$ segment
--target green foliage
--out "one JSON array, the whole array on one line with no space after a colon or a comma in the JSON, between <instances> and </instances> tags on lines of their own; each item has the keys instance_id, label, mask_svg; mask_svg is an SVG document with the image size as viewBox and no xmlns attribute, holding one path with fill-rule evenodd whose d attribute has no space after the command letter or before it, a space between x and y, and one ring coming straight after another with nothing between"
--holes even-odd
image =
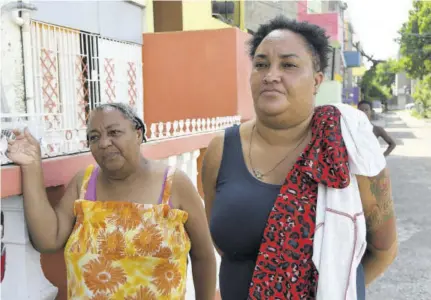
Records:
<instances>
[{"instance_id":1,"label":"green foliage","mask_svg":"<svg viewBox=\"0 0 431 300\"><path fill-rule=\"evenodd\" d=\"M431 74L424 76L422 80L419 81L415 88L415 91L413 95L415 102L420 103L423 109L422 110L422 114L423 118L428 116L428 111L431 107Z\"/></svg>"},{"instance_id":2,"label":"green foliage","mask_svg":"<svg viewBox=\"0 0 431 300\"><path fill-rule=\"evenodd\" d=\"M403 57L400 62L401 66L408 74L411 78L421 79L427 74L431 72L431 1L416 1L413 2L413 8L409 13L409 18L407 22L403 24L400 32L400 50Z\"/></svg>"},{"instance_id":3,"label":"green foliage","mask_svg":"<svg viewBox=\"0 0 431 300\"><path fill-rule=\"evenodd\" d=\"M368 70L365 73L361 80L361 91L366 99L373 100L379 100L383 103L387 103L385 102L392 97L392 85L394 84L395 80L396 73L400 71L400 66L398 62L391 59L387 61L374 63L372 67Z\"/></svg>"},{"instance_id":4,"label":"green foliage","mask_svg":"<svg viewBox=\"0 0 431 300\"><path fill-rule=\"evenodd\" d=\"M400 49L402 56L399 62L399 66L406 71L410 77L420 79L415 88L413 96L415 102L420 104L422 117L427 117L431 106L431 19L431 1L421 1L415 0L413 3L413 8L409 13L409 17L408 22L404 23L400 31Z\"/></svg>"},{"instance_id":5,"label":"green foliage","mask_svg":"<svg viewBox=\"0 0 431 300\"><path fill-rule=\"evenodd\" d=\"M395 81L395 77L397 73L401 70L400 66L396 60L390 59L388 61L377 64L375 78L376 83L384 87L388 87L390 88Z\"/></svg>"},{"instance_id":6,"label":"green foliage","mask_svg":"<svg viewBox=\"0 0 431 300\"><path fill-rule=\"evenodd\" d=\"M419 112L418 113L416 109L412 109L410 114L412 114L410 115L418 119L421 119L422 117Z\"/></svg>"}]
</instances>

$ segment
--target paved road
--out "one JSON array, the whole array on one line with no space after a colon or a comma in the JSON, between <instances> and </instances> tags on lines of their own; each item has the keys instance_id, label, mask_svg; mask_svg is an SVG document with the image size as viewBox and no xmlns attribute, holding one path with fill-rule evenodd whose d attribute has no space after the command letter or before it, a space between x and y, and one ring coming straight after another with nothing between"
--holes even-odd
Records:
<instances>
[{"instance_id":1,"label":"paved road","mask_svg":"<svg viewBox=\"0 0 431 300\"><path fill-rule=\"evenodd\" d=\"M367 293L367 300L431 300L431 166L431 124L413 118L404 112L385 114L386 129L396 140L398 146L388 160L388 164L391 171L391 175L399 236L399 253L395 262L384 275L371 285Z\"/></svg>"}]
</instances>

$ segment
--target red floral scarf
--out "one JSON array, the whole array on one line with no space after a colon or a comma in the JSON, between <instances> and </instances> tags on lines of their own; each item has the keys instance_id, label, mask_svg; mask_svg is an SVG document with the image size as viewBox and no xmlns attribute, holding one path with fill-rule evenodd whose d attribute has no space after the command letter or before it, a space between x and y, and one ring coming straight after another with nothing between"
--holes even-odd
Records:
<instances>
[{"instance_id":1,"label":"red floral scarf","mask_svg":"<svg viewBox=\"0 0 431 300\"><path fill-rule=\"evenodd\" d=\"M312 261L315 226L317 193L319 183L332 188L343 188L348 186L350 182L347 151L342 137L340 122L341 113L333 106L323 106L316 108L312 123L312 134L313 138L287 176L268 218L249 291L248 300L273 299L293 300L302 299L316 299L318 273Z\"/></svg>"}]
</instances>

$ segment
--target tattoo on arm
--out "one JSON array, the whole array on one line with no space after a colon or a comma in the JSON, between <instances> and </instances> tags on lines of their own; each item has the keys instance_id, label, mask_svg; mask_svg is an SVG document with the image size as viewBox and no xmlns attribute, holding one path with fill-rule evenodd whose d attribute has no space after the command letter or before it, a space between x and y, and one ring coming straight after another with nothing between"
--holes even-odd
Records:
<instances>
[{"instance_id":1,"label":"tattoo on arm","mask_svg":"<svg viewBox=\"0 0 431 300\"><path fill-rule=\"evenodd\" d=\"M367 229L368 241L372 246L378 250L386 250L390 248L396 240L395 218L393 202L391 190L391 185L388 171L385 169L378 175L369 179L369 194L373 201L369 206L365 213Z\"/></svg>"}]
</instances>

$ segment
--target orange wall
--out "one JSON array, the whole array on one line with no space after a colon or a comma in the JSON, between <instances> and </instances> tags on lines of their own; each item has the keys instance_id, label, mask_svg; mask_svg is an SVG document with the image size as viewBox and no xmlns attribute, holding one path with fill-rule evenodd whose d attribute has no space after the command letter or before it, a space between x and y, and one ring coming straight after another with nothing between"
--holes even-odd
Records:
<instances>
[{"instance_id":1,"label":"orange wall","mask_svg":"<svg viewBox=\"0 0 431 300\"><path fill-rule=\"evenodd\" d=\"M144 34L143 61L144 91L144 117L147 124L177 120L189 118L229 116L238 114L239 97L241 110L248 113L245 107L251 103L248 85L244 83L248 75L247 67L250 63L245 54L245 46L239 47L240 39L245 40L246 34L235 28L226 29Z\"/></svg>"}]
</instances>

